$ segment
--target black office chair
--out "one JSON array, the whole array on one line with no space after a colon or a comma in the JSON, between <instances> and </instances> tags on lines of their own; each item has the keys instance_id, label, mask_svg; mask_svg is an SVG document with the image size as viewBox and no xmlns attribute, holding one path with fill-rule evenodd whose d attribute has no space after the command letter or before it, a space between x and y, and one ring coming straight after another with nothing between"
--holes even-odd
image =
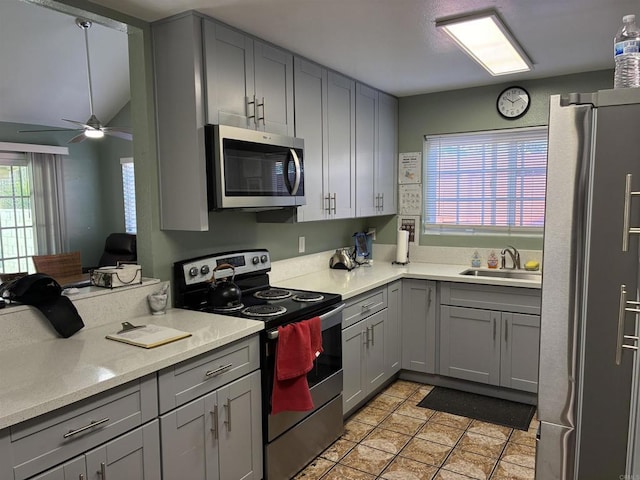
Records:
<instances>
[{"instance_id":1,"label":"black office chair","mask_svg":"<svg viewBox=\"0 0 640 480\"><path fill-rule=\"evenodd\" d=\"M134 234L120 233L112 233L106 238L104 252L99 261L99 267L116 265L120 262L133 263L137 262L137 254L136 235Z\"/></svg>"}]
</instances>

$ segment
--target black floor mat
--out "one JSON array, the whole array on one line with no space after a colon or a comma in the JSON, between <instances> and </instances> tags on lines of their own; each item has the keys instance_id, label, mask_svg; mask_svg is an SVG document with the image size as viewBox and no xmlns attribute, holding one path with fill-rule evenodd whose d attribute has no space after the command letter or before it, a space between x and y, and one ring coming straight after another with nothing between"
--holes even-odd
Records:
<instances>
[{"instance_id":1,"label":"black floor mat","mask_svg":"<svg viewBox=\"0 0 640 480\"><path fill-rule=\"evenodd\" d=\"M527 430L535 411L535 406L456 390L443 387L434 387L417 406L475 419L520 430Z\"/></svg>"}]
</instances>

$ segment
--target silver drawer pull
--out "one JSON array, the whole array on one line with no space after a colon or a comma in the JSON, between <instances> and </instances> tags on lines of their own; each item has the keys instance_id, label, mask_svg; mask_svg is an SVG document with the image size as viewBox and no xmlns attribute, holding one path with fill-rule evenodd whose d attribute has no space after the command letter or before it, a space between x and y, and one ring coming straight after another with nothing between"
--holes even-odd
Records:
<instances>
[{"instance_id":1,"label":"silver drawer pull","mask_svg":"<svg viewBox=\"0 0 640 480\"><path fill-rule=\"evenodd\" d=\"M103 462L101 462L100 465L100 471L97 471L96 473L101 476L102 480L107 480L106 469L106 464Z\"/></svg>"},{"instance_id":2,"label":"silver drawer pull","mask_svg":"<svg viewBox=\"0 0 640 480\"><path fill-rule=\"evenodd\" d=\"M79 476L79 480L85 480L85 478L84 474L80 473Z\"/></svg>"},{"instance_id":3,"label":"silver drawer pull","mask_svg":"<svg viewBox=\"0 0 640 480\"><path fill-rule=\"evenodd\" d=\"M370 302L372 303L364 304L361 307L361 308L363 311L371 309L371 307L375 305L377 303L375 302Z\"/></svg>"},{"instance_id":4,"label":"silver drawer pull","mask_svg":"<svg viewBox=\"0 0 640 480\"><path fill-rule=\"evenodd\" d=\"M107 417L97 421L93 421L89 424L75 430L71 430L67 433L63 435L63 438L68 438L88 430L105 423L111 420Z\"/></svg>"},{"instance_id":5,"label":"silver drawer pull","mask_svg":"<svg viewBox=\"0 0 640 480\"><path fill-rule=\"evenodd\" d=\"M219 375L223 373L227 370L231 368L233 364L231 363L226 365L225 365L215 369L207 371L205 374L207 377L211 377Z\"/></svg>"}]
</instances>

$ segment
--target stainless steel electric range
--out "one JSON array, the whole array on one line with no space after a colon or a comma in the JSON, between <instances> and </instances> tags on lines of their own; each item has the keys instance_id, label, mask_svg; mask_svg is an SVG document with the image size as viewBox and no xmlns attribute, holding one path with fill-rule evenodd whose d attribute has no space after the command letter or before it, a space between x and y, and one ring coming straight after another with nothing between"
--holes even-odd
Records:
<instances>
[{"instance_id":1,"label":"stainless steel electric range","mask_svg":"<svg viewBox=\"0 0 640 480\"><path fill-rule=\"evenodd\" d=\"M263 422L264 472L266 480L289 479L341 435L343 430L342 391L343 378L341 328L343 303L340 295L336 294L270 287L268 272L272 269L268 250L258 249L211 254L174 263L174 298L176 307L258 320L265 322L265 330L261 332L260 353ZM307 377L315 409L305 412L283 412L271 415L271 395L274 377L276 347L278 340L278 327L319 316L322 321L322 352ZM212 282L226 289L227 296L211 295ZM235 287L239 289L241 295L237 298Z\"/></svg>"}]
</instances>

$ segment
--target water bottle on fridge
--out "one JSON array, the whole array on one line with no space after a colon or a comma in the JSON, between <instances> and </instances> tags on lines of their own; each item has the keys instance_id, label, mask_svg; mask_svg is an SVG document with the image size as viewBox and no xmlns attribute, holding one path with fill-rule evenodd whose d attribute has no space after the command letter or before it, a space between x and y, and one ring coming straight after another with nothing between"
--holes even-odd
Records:
<instances>
[{"instance_id":1,"label":"water bottle on fridge","mask_svg":"<svg viewBox=\"0 0 640 480\"><path fill-rule=\"evenodd\" d=\"M623 18L623 23L616 35L614 41L614 53L615 65L614 88L640 87L640 30L635 22L635 15L625 15Z\"/></svg>"}]
</instances>

